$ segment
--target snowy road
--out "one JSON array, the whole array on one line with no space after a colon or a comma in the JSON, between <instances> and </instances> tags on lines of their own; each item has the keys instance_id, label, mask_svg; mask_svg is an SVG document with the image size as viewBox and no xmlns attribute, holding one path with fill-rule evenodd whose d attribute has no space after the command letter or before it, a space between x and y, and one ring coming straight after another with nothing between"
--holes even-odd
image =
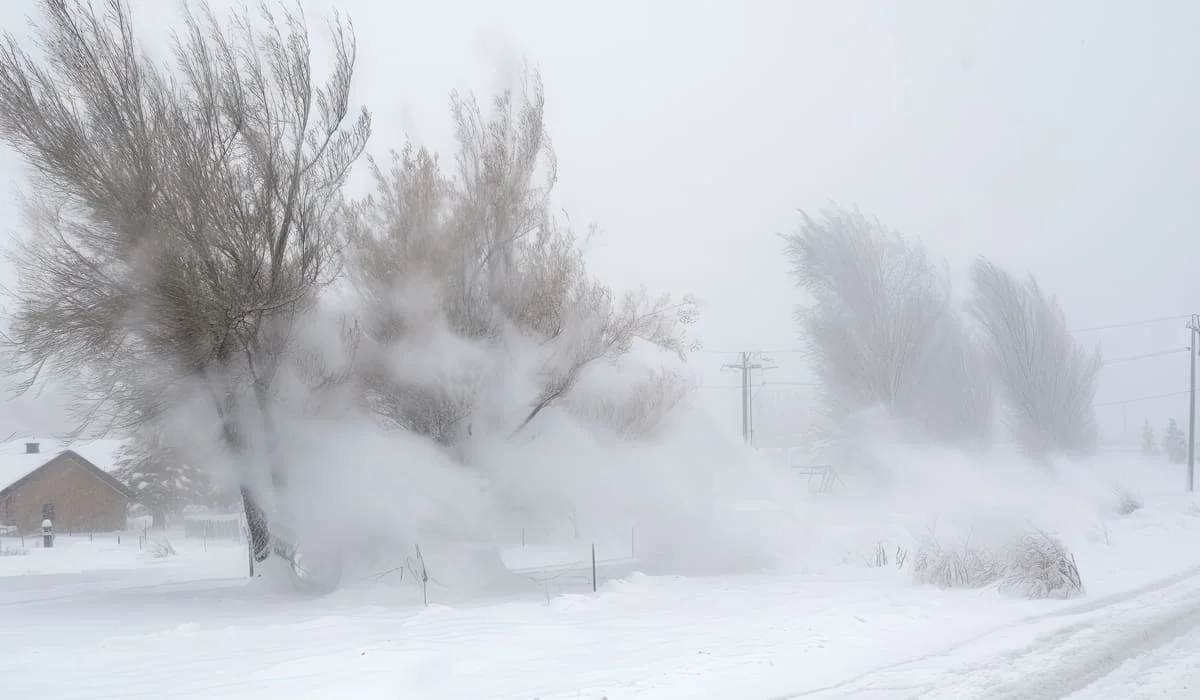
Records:
<instances>
[{"instance_id":1,"label":"snowy road","mask_svg":"<svg viewBox=\"0 0 1200 700\"><path fill-rule=\"evenodd\" d=\"M855 698L892 698L1008 700L1081 700L1200 697L1200 569L1193 569L1126 594L1100 599L1015 623L938 653L866 673L846 683L816 689L788 697Z\"/></svg>"}]
</instances>

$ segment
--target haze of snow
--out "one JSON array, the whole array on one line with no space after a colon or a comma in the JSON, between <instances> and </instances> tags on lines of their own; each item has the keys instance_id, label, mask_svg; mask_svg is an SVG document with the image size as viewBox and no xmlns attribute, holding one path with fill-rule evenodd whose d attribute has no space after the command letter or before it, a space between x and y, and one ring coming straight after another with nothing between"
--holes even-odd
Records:
<instances>
[{"instance_id":1,"label":"haze of snow","mask_svg":"<svg viewBox=\"0 0 1200 700\"><path fill-rule=\"evenodd\" d=\"M442 383L467 382L483 395L474 419L481 427L456 456L427 439L401 430L385 430L371 417L333 394L279 403L297 410L275 416L280 460L289 467L288 504L309 538L333 538L347 543L386 539L393 557L415 546L443 553L436 576L441 584L482 594L500 589L503 570L479 570L469 552L528 543L631 543L642 572L685 575L818 569L865 557L878 546L907 548L929 533L945 540L1000 540L1032 527L1073 535L1083 523L1096 523L1121 489L1121 472L1131 467L1106 460L1061 461L1034 467L1005 445L971 452L905 441L886 419L868 413L830 456L841 481L834 494L812 494L804 480L716 429L712 416L692 406L681 406L651 440L620 441L552 405L523 432L511 437L502 418L515 406L528 405L536 385L529 380L547 358L515 337L506 352L472 344L448 333L433 333L421 347L404 347L401 371ZM616 365L598 363L583 380L616 390L664 360L661 354L642 348ZM317 323L315 336L327 338L329 329ZM181 412L194 428L204 420ZM327 362L338 345L326 344ZM300 409L314 401L322 405L316 410ZM294 381L292 391L308 391Z\"/></svg>"}]
</instances>

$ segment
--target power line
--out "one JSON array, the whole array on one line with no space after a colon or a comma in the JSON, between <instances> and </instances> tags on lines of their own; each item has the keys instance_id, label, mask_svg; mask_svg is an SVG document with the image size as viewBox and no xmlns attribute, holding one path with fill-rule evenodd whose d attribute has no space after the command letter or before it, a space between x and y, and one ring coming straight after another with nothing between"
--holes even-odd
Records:
<instances>
[{"instance_id":1,"label":"power line","mask_svg":"<svg viewBox=\"0 0 1200 700\"><path fill-rule=\"evenodd\" d=\"M819 382L803 381L765 381L752 384L752 388L760 389L775 386L814 387L820 386ZM738 389L742 388L742 384L701 384L700 389Z\"/></svg>"},{"instance_id":2,"label":"power line","mask_svg":"<svg viewBox=\"0 0 1200 700\"><path fill-rule=\"evenodd\" d=\"M1190 394L1190 390L1183 390L1174 392L1138 397L1123 400L1097 403L1092 404L1095 407L1102 407L1123 405L1186 395Z\"/></svg>"},{"instance_id":3,"label":"power line","mask_svg":"<svg viewBox=\"0 0 1200 700\"><path fill-rule=\"evenodd\" d=\"M1101 365L1106 367L1113 365L1143 360L1167 355L1178 354L1189 351L1188 347L1169 349L1157 351L1136 355L1121 357L1104 361Z\"/></svg>"},{"instance_id":4,"label":"power line","mask_svg":"<svg viewBox=\"0 0 1200 700\"><path fill-rule=\"evenodd\" d=\"M1088 333L1137 327L1190 319L1190 315L1176 315L1119 323L1075 329L1070 332L1074 333Z\"/></svg>"},{"instance_id":5,"label":"power line","mask_svg":"<svg viewBox=\"0 0 1200 700\"><path fill-rule=\"evenodd\" d=\"M751 354L767 355L776 354L785 354L804 353L809 351L802 348L786 348L782 349L767 349L751 351ZM705 354L740 355L745 351L717 350L703 349L703 348L694 352Z\"/></svg>"},{"instance_id":6,"label":"power line","mask_svg":"<svg viewBox=\"0 0 1200 700\"><path fill-rule=\"evenodd\" d=\"M1190 319L1191 315L1175 315L1151 318L1075 329L1069 331L1073 334L1089 333L1139 327ZM794 348L765 349L752 352L766 354L801 354L809 351L805 348ZM737 350L716 350L701 348L694 352L705 354L738 355L745 351Z\"/></svg>"}]
</instances>

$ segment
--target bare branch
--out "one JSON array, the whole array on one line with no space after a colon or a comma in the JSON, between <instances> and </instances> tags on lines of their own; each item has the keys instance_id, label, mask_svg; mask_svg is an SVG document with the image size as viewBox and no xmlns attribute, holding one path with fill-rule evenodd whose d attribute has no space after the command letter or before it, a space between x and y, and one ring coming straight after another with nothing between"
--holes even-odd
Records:
<instances>
[{"instance_id":1,"label":"bare branch","mask_svg":"<svg viewBox=\"0 0 1200 700\"><path fill-rule=\"evenodd\" d=\"M411 145L393 155L388 171L374 162L375 193L353 207L349 254L349 275L364 305L365 329L378 349L366 361L373 410L386 412L395 424L424 432L444 443L449 425L462 426L475 406L458 392L437 394L413 388L410 380L387 382L389 355L403 351L406 343L443 327L456 337L507 353L513 349L503 338L512 334L532 344L543 359L535 374L536 392L512 419L513 435L572 392L583 370L597 361L618 361L641 340L684 357L688 346L684 330L696 317L693 299L650 298L644 291L619 294L590 276L573 230L550 214L549 200L557 175L556 159L544 127L544 96L538 75L528 75L524 94L505 93L495 99L486 117L474 98L453 97L451 103L459 143L454 176L442 173L437 156ZM423 410L432 412L424 424L413 416Z\"/></svg>"}]
</instances>

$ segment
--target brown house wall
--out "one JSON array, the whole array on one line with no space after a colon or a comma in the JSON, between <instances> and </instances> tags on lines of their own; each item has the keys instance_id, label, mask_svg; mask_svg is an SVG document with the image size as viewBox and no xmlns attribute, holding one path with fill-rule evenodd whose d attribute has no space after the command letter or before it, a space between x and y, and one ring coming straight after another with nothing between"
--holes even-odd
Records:
<instances>
[{"instance_id":1,"label":"brown house wall","mask_svg":"<svg viewBox=\"0 0 1200 700\"><path fill-rule=\"evenodd\" d=\"M79 532L104 532L122 530L126 527L129 499L69 453L65 453L54 458L36 472L0 503L0 521L19 527L22 532L31 533L41 531L43 504L53 504L55 513L54 528L57 533Z\"/></svg>"}]
</instances>

